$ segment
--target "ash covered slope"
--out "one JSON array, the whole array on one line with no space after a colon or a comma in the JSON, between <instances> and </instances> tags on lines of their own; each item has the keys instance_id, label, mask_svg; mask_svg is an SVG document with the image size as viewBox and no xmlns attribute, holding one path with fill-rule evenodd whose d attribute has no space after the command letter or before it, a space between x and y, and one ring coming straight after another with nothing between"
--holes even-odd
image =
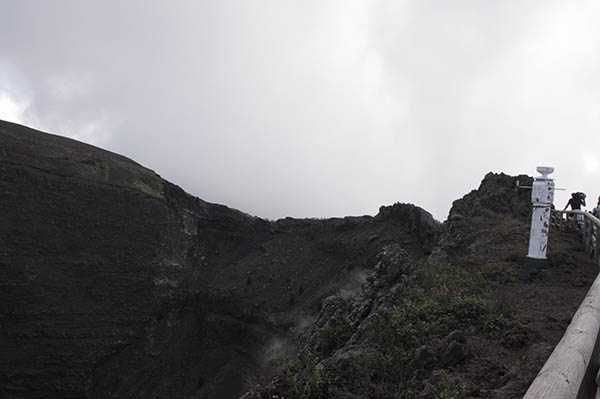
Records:
<instances>
[{"instance_id":1,"label":"ash covered slope","mask_svg":"<svg viewBox=\"0 0 600 399\"><path fill-rule=\"evenodd\" d=\"M268 370L269 362L261 353L275 341L288 342L293 349L298 325L316 313L323 298L359 284L364 271L372 267L379 249L395 242L416 258L432 250L441 226L426 212L411 205L383 206L378 216L319 220L285 219L271 223L220 205L210 204L192 196L127 158L71 140L0 121L0 396L10 398L106 398L230 398L241 392L251 370Z\"/></svg>"}]
</instances>

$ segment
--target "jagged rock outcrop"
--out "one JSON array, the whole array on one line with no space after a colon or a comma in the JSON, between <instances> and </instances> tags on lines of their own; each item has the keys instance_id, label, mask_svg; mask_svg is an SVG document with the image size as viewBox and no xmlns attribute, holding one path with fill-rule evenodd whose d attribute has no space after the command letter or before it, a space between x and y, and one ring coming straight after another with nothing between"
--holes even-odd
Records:
<instances>
[{"instance_id":1,"label":"jagged rock outcrop","mask_svg":"<svg viewBox=\"0 0 600 399\"><path fill-rule=\"evenodd\" d=\"M390 219L397 223L401 224L404 228L417 236L420 243L426 251L431 251L437 242L438 236L442 232L442 227L441 223L434 219L430 213L419 207L409 204L397 203L391 206L380 206L379 213L375 216L375 220L383 220Z\"/></svg>"},{"instance_id":2,"label":"jagged rock outcrop","mask_svg":"<svg viewBox=\"0 0 600 399\"><path fill-rule=\"evenodd\" d=\"M473 190L462 198L454 201L448 217L449 220L453 220L463 217L480 215L487 210L501 214L507 214L519 218L527 218L531 212L531 205L530 203L531 191L527 189L519 189L516 184L517 180L521 186L531 186L533 179L528 175L510 176L503 173L494 173L490 172L485 176L477 190Z\"/></svg>"},{"instance_id":3,"label":"jagged rock outcrop","mask_svg":"<svg viewBox=\"0 0 600 399\"><path fill-rule=\"evenodd\" d=\"M323 301L321 310L308 336L308 343L304 349L316 353L330 354L332 350L346 343L340 340L346 338L351 345L360 339L360 334L361 323L371 315L375 313L382 305L391 306L398 301L402 294L402 277L408 275L414 266L414 262L406 251L398 244L389 244L383 248L376 258L377 262L371 275L354 296L346 300L337 296L328 297ZM335 334L337 342L329 342L330 334ZM358 336L354 336L358 331Z\"/></svg>"},{"instance_id":4,"label":"jagged rock outcrop","mask_svg":"<svg viewBox=\"0 0 600 399\"><path fill-rule=\"evenodd\" d=\"M323 299L320 311L313 324L302 339L304 343L299 352L298 359L308 359L307 363L297 367L305 367L309 369L292 369L291 373L313 372L324 375L341 372L348 367L354 367L364 361L368 362L371 357L379 355L367 342L377 328L381 312L392 308L402 297L405 278L414 270L414 260L398 243L385 246L376 257L377 261L369 278L353 296L347 299L334 295ZM242 399L263 399L279 395L283 392L294 392L301 396L311 397L303 388L290 386L290 381L281 376L276 376L270 386L253 389L243 395ZM339 392L348 394L354 392L347 382L338 387ZM357 387L365 381L354 381ZM352 380L352 373L347 376ZM319 392L315 397L321 397Z\"/></svg>"}]
</instances>

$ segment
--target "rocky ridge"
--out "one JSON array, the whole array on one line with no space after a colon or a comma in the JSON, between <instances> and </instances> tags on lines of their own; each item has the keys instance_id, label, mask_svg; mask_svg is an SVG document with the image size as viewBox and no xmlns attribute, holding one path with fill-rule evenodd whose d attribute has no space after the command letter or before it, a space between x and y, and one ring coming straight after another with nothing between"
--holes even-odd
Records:
<instances>
[{"instance_id":1,"label":"rocky ridge","mask_svg":"<svg viewBox=\"0 0 600 399\"><path fill-rule=\"evenodd\" d=\"M581 287L590 285L596 274L594 267L582 253L579 238L557 230L551 237L549 257L552 268L533 275L524 270L523 263L527 249L529 192L515 188L517 179L524 186L532 179L523 175L515 177L491 173L486 175L479 188L454 202L448 221L435 230L437 239L430 252L420 257L408 254L398 243L384 246L374 261L373 271L365 283L350 296L333 295L325 299L314 324L308 331L297 357L263 386L258 386L244 395L243 399L284 398L521 398L527 388L560 338L585 292Z\"/></svg>"}]
</instances>

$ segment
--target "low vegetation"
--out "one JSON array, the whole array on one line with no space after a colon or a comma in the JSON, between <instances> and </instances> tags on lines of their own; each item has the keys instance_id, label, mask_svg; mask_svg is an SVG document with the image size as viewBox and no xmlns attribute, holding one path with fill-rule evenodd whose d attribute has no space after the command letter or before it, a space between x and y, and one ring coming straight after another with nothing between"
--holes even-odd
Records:
<instances>
[{"instance_id":1,"label":"low vegetation","mask_svg":"<svg viewBox=\"0 0 600 399\"><path fill-rule=\"evenodd\" d=\"M492 294L495 286L507 278L514 278L514 273L502 263L481 263L474 259L467 259L461 264L454 264L444 261L422 261L412 276L404 276L402 300L392 306L382 308L377 312L375 324L360 336L360 349L354 351L343 346L350 337L350 330L345 326L337 326L319 331L322 341L320 353L306 352L294 363L287 367L284 386L289 386L295 397L315 399L337 397L343 397L342 391L370 397L391 398L401 398L420 397L445 399L470 397L466 385L453 380L447 359L440 359L439 351L448 343L448 336L470 334L498 338L499 333L511 322L519 320L521 313L518 308L509 303L501 303ZM323 360L340 349L339 356L333 355L334 360ZM422 356L427 351L431 352L431 359ZM433 369L438 369L433 377L428 377Z\"/></svg>"}]
</instances>

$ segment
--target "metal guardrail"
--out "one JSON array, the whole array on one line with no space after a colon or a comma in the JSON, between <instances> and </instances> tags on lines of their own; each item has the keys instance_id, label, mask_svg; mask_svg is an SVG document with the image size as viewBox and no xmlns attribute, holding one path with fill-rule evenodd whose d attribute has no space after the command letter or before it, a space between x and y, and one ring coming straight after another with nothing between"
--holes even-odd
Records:
<instances>
[{"instance_id":1,"label":"metal guardrail","mask_svg":"<svg viewBox=\"0 0 600 399\"><path fill-rule=\"evenodd\" d=\"M594 282L575 314L564 335L525 394L524 399L584 399L593 398L600 399L600 389L595 381L600 364L600 346L599 342L600 326L600 274ZM597 238L600 231L600 220L589 213L581 211L559 211L553 210L550 224L557 229L571 229L581 231L587 253L593 255L595 264L599 265L600 242Z\"/></svg>"}]
</instances>

